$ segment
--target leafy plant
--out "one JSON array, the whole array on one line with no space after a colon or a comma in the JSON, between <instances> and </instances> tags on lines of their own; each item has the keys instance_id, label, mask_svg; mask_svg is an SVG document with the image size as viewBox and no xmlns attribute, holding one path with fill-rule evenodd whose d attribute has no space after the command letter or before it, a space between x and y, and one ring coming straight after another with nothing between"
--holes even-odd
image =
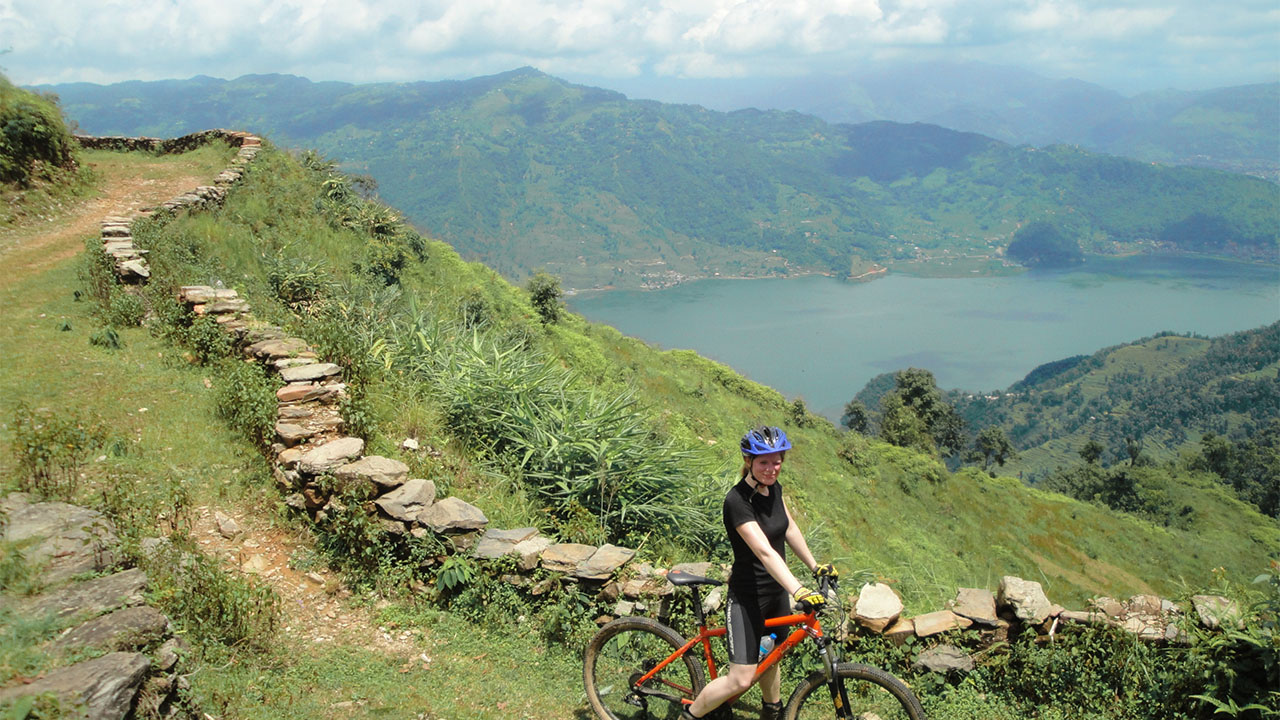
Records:
<instances>
[{"instance_id":1,"label":"leafy plant","mask_svg":"<svg viewBox=\"0 0 1280 720\"><path fill-rule=\"evenodd\" d=\"M274 438L277 402L275 392L278 383L268 377L263 367L257 364L230 360L220 366L215 387L215 398L218 414L239 432L260 448L269 447Z\"/></svg>"},{"instance_id":2,"label":"leafy plant","mask_svg":"<svg viewBox=\"0 0 1280 720\"><path fill-rule=\"evenodd\" d=\"M15 408L12 425L19 483L19 489L44 498L67 500L73 499L79 480L79 472L91 450L101 447L109 435L107 429L97 422L71 412L55 413L42 409L34 410L21 401Z\"/></svg>"},{"instance_id":3,"label":"leafy plant","mask_svg":"<svg viewBox=\"0 0 1280 720\"><path fill-rule=\"evenodd\" d=\"M476 576L476 569L473 562L463 554L455 554L448 557L437 572L435 583L438 588L445 593L456 592L472 582Z\"/></svg>"}]
</instances>

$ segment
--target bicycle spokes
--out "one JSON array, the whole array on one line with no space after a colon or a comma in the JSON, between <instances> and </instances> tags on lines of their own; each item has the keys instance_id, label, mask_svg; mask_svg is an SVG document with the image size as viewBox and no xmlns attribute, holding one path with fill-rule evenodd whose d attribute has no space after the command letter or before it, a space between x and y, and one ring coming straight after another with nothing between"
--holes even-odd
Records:
<instances>
[{"instance_id":1,"label":"bicycle spokes","mask_svg":"<svg viewBox=\"0 0 1280 720\"><path fill-rule=\"evenodd\" d=\"M600 650L595 659L594 673L601 703L616 720L674 720L679 717L681 701L693 699L695 683L686 663L678 659L654 671L675 649L655 635L643 632L619 633L608 641Z\"/></svg>"}]
</instances>

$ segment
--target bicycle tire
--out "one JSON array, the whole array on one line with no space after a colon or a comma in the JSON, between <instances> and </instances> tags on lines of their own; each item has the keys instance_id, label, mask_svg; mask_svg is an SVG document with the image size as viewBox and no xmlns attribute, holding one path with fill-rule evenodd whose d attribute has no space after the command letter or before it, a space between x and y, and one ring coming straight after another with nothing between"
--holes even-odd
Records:
<instances>
[{"instance_id":1,"label":"bicycle tire","mask_svg":"<svg viewBox=\"0 0 1280 720\"><path fill-rule=\"evenodd\" d=\"M885 671L870 666L853 663L842 663L836 666L836 672L844 683L850 706L850 717L857 719L873 717L883 720L925 720L924 711L919 701L905 683ZM789 698L784 716L785 720L828 720L837 717L835 705L828 690L826 674L814 671L799 685Z\"/></svg>"},{"instance_id":2,"label":"bicycle tire","mask_svg":"<svg viewBox=\"0 0 1280 720\"><path fill-rule=\"evenodd\" d=\"M698 662L700 645L696 645L681 658L669 664L638 693L632 686L632 678L642 674L678 650L688 641L672 629L651 619L642 617L624 617L612 621L601 628L587 647L584 657L583 679L589 704L600 720L674 720L680 716L680 698L692 700L705 684L704 673ZM643 695L645 707L635 704Z\"/></svg>"}]
</instances>

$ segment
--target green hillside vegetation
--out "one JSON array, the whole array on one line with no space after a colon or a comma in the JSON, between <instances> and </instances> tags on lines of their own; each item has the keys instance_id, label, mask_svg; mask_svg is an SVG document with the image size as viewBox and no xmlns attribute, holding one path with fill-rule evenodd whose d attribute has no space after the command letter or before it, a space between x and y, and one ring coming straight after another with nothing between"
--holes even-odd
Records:
<instances>
[{"instance_id":1,"label":"green hillside vegetation","mask_svg":"<svg viewBox=\"0 0 1280 720\"><path fill-rule=\"evenodd\" d=\"M8 224L23 218L40 218L56 210L62 202L84 191L89 180L88 172L78 166L76 147L64 122L55 98L45 97L14 86L0 74L0 223Z\"/></svg>"},{"instance_id":2,"label":"green hillside vegetation","mask_svg":"<svg viewBox=\"0 0 1280 720\"><path fill-rule=\"evenodd\" d=\"M1158 462L1175 459L1182 450L1195 450L1206 432L1238 440L1260 434L1280 413L1280 322L1265 327L1211 339L1165 334L1042 366L1004 392L992 397L953 394L952 399L971 427L1001 426L1021 454L1010 467L1036 478L1059 464L1070 464L1087 441L1093 440L1105 447L1104 463L1126 460L1125 438L1141 442L1143 455Z\"/></svg>"},{"instance_id":3,"label":"green hillside vegetation","mask_svg":"<svg viewBox=\"0 0 1280 720\"><path fill-rule=\"evenodd\" d=\"M461 82L361 85L315 83L288 76L247 76L230 82L198 77L189 81L58 86L70 113L94 133L175 134L210 125L259 127L282 143L316 147L352 171L371 174L385 199L402 208L412 222L510 278L523 279L540 267L561 278L567 287L660 287L698 276L768 276L817 271L843 275L868 260L909 268L920 263L992 270L1018 227L1041 219L1070 230L1087 253L1154 249L1207 251L1275 262L1280 256L1274 218L1280 210L1280 190L1257 178L1094 155L1071 146L1013 147L985 137L922 124L837 125L796 113L745 111L718 113L695 106L628 100L617 93L569 84L528 68Z\"/></svg>"},{"instance_id":4,"label":"green hillside vegetation","mask_svg":"<svg viewBox=\"0 0 1280 720\"><path fill-rule=\"evenodd\" d=\"M1030 267L1063 267L1083 261L1083 254L1080 249L1078 241L1069 236L1053 224L1046 221L1037 221L1017 230L1007 250L1008 256Z\"/></svg>"},{"instance_id":5,"label":"green hillside vegetation","mask_svg":"<svg viewBox=\"0 0 1280 720\"><path fill-rule=\"evenodd\" d=\"M541 596L501 580L502 569L455 556L440 564L443 547L432 537L397 542L380 532L356 497L314 528L284 507L265 461L253 451L271 438L272 382L253 365L235 361L215 323L179 312L173 290L197 282L238 288L260 316L301 334L344 368L350 396L342 412L371 452L400 458L446 493L479 504L496 527L534 526L565 540L623 542L653 563L728 558L717 506L737 464L736 439L751 423L783 424L796 444L784 475L789 501L818 554L853 575L893 582L913 612L937 609L961 586L993 587L1004 573L1038 579L1056 601L1077 604L1097 593L1123 597L1146 590L1181 598L1210 583L1243 585L1280 553L1280 527L1215 484L1206 484L1186 522L1168 525L969 469L951 473L934 454L839 431L803 406L689 351L662 351L554 307L555 292L532 297L438 241L422 237L317 155L298 158L267 146L221 209L135 225L135 241L149 249L153 278L140 298L103 279L104 267L86 252L78 269L67 263L7 288L3 331L17 350L0 372L7 404L0 442L5 484L104 507L131 543L161 531L181 545L194 498L272 508L279 528L314 538L314 555L298 563L331 563L374 608L380 622L430 637L438 664L425 673L363 649L284 645L274 638L272 601L254 581L221 579L213 563L162 577L155 598L198 645L192 692L207 710L226 717L333 717L420 709L429 715L510 716L505 704L519 702L530 717L553 718L582 707L574 658L608 603L549 577ZM952 685L925 673L914 679L933 717L1075 717L1080 707L1097 708L1097 717L1207 717L1211 709L1187 691L1230 701L1265 700L1252 640L1169 651L1140 645L1110 630L1073 635L1068 653L1039 647L1028 637L1014 640L968 681ZM54 629L22 626L0 614L3 683L45 667L38 643ZM912 677L913 650L865 640L854 655ZM49 449L67 483L41 486L29 460ZM5 546L4 577L21 579L20 556ZM414 437L433 452L401 453L405 437ZM1062 680L1049 685L1036 668L1047 662Z\"/></svg>"}]
</instances>

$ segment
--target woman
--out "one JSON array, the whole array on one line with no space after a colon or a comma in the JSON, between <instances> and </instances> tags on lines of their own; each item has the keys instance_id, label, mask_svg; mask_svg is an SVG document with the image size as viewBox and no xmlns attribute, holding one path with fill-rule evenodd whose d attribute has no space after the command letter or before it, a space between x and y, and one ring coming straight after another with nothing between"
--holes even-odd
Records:
<instances>
[{"instance_id":1,"label":"woman","mask_svg":"<svg viewBox=\"0 0 1280 720\"><path fill-rule=\"evenodd\" d=\"M730 671L709 683L681 715L684 720L698 720L729 699L749 689L758 666L760 639L766 635L765 619L791 614L792 601L815 608L826 603L822 595L802 585L791 572L784 557L788 545L817 577L838 575L832 565L817 565L798 526L784 504L778 477L786 451L792 448L785 433L777 427L762 427L749 431L740 442L744 462L739 482L729 491L724 502L724 521L734 555L726 607L726 636L729 652ZM779 667L775 665L760 677L763 700L762 720L776 720L781 714Z\"/></svg>"}]
</instances>

